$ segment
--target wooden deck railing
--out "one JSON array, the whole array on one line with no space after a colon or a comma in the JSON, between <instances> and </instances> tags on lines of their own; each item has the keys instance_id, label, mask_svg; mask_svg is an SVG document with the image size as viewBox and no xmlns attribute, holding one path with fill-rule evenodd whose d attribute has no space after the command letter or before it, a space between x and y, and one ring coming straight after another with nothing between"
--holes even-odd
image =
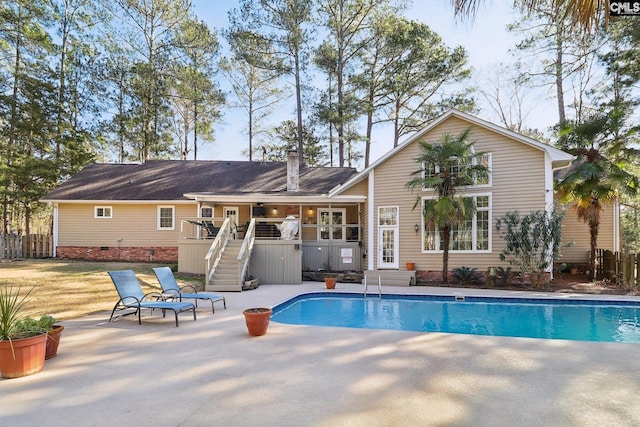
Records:
<instances>
[{"instance_id":1,"label":"wooden deck railing","mask_svg":"<svg viewBox=\"0 0 640 427\"><path fill-rule=\"evenodd\" d=\"M242 246L241 247L237 257L238 265L238 276L241 286L243 282L248 268L251 257L255 241L255 219L252 219L249 224L245 233Z\"/></svg>"},{"instance_id":2,"label":"wooden deck railing","mask_svg":"<svg viewBox=\"0 0 640 427\"><path fill-rule=\"evenodd\" d=\"M216 237L212 243L205 258L206 262L206 274L205 279L206 285L209 285L221 257L224 249L230 236L230 219L226 218L221 227Z\"/></svg>"}]
</instances>

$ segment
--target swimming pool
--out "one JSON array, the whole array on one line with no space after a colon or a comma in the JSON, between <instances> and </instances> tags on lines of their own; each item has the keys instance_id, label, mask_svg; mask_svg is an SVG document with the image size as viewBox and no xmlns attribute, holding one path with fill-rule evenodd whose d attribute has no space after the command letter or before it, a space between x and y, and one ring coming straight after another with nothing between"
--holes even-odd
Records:
<instances>
[{"instance_id":1,"label":"swimming pool","mask_svg":"<svg viewBox=\"0 0 640 427\"><path fill-rule=\"evenodd\" d=\"M431 332L554 339L640 343L640 303L617 301L565 300L518 298L437 296L431 295L400 295L396 294L368 295L366 299L362 294L321 292L299 295L274 307L271 321L287 324Z\"/></svg>"}]
</instances>

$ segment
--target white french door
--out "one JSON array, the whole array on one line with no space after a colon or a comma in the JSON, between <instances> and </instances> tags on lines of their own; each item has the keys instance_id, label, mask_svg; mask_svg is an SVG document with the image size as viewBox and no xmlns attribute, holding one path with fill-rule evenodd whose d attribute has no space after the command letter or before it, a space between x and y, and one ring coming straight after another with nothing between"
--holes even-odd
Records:
<instances>
[{"instance_id":1,"label":"white french door","mask_svg":"<svg viewBox=\"0 0 640 427\"><path fill-rule=\"evenodd\" d=\"M395 207L378 207L378 268L399 268L399 257L398 230L399 222L398 213L399 209L396 205Z\"/></svg>"},{"instance_id":2,"label":"white french door","mask_svg":"<svg viewBox=\"0 0 640 427\"><path fill-rule=\"evenodd\" d=\"M230 229L234 238L234 240L237 236L237 229L238 211L238 207L225 207L224 206L223 211L224 218L229 218L230 220Z\"/></svg>"}]
</instances>

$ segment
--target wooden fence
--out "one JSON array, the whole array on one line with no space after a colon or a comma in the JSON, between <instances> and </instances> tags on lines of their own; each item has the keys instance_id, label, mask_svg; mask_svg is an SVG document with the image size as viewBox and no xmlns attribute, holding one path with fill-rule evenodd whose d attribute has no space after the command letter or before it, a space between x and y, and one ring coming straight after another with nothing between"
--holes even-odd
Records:
<instances>
[{"instance_id":1,"label":"wooden fence","mask_svg":"<svg viewBox=\"0 0 640 427\"><path fill-rule=\"evenodd\" d=\"M45 258L53 256L53 239L51 235L45 234L33 234L24 236L12 234L0 234L0 259L38 258Z\"/></svg>"},{"instance_id":2,"label":"wooden fence","mask_svg":"<svg viewBox=\"0 0 640 427\"><path fill-rule=\"evenodd\" d=\"M640 263L640 254L624 254L607 250L598 249L596 253L596 278L607 278L615 280L621 285L627 287L631 287L640 284L640 268L637 267Z\"/></svg>"}]
</instances>

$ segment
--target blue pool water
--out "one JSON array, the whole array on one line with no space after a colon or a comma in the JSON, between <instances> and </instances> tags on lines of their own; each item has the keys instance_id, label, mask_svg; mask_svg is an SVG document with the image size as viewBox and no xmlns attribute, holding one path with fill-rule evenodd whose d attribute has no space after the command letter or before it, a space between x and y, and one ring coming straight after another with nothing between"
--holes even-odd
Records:
<instances>
[{"instance_id":1,"label":"blue pool water","mask_svg":"<svg viewBox=\"0 0 640 427\"><path fill-rule=\"evenodd\" d=\"M273 308L272 321L288 324L430 332L574 340L617 342L640 342L640 304L631 302L575 300L467 297L462 302L451 296L395 295L370 295L364 298L362 294L338 293L311 293L297 296Z\"/></svg>"}]
</instances>

